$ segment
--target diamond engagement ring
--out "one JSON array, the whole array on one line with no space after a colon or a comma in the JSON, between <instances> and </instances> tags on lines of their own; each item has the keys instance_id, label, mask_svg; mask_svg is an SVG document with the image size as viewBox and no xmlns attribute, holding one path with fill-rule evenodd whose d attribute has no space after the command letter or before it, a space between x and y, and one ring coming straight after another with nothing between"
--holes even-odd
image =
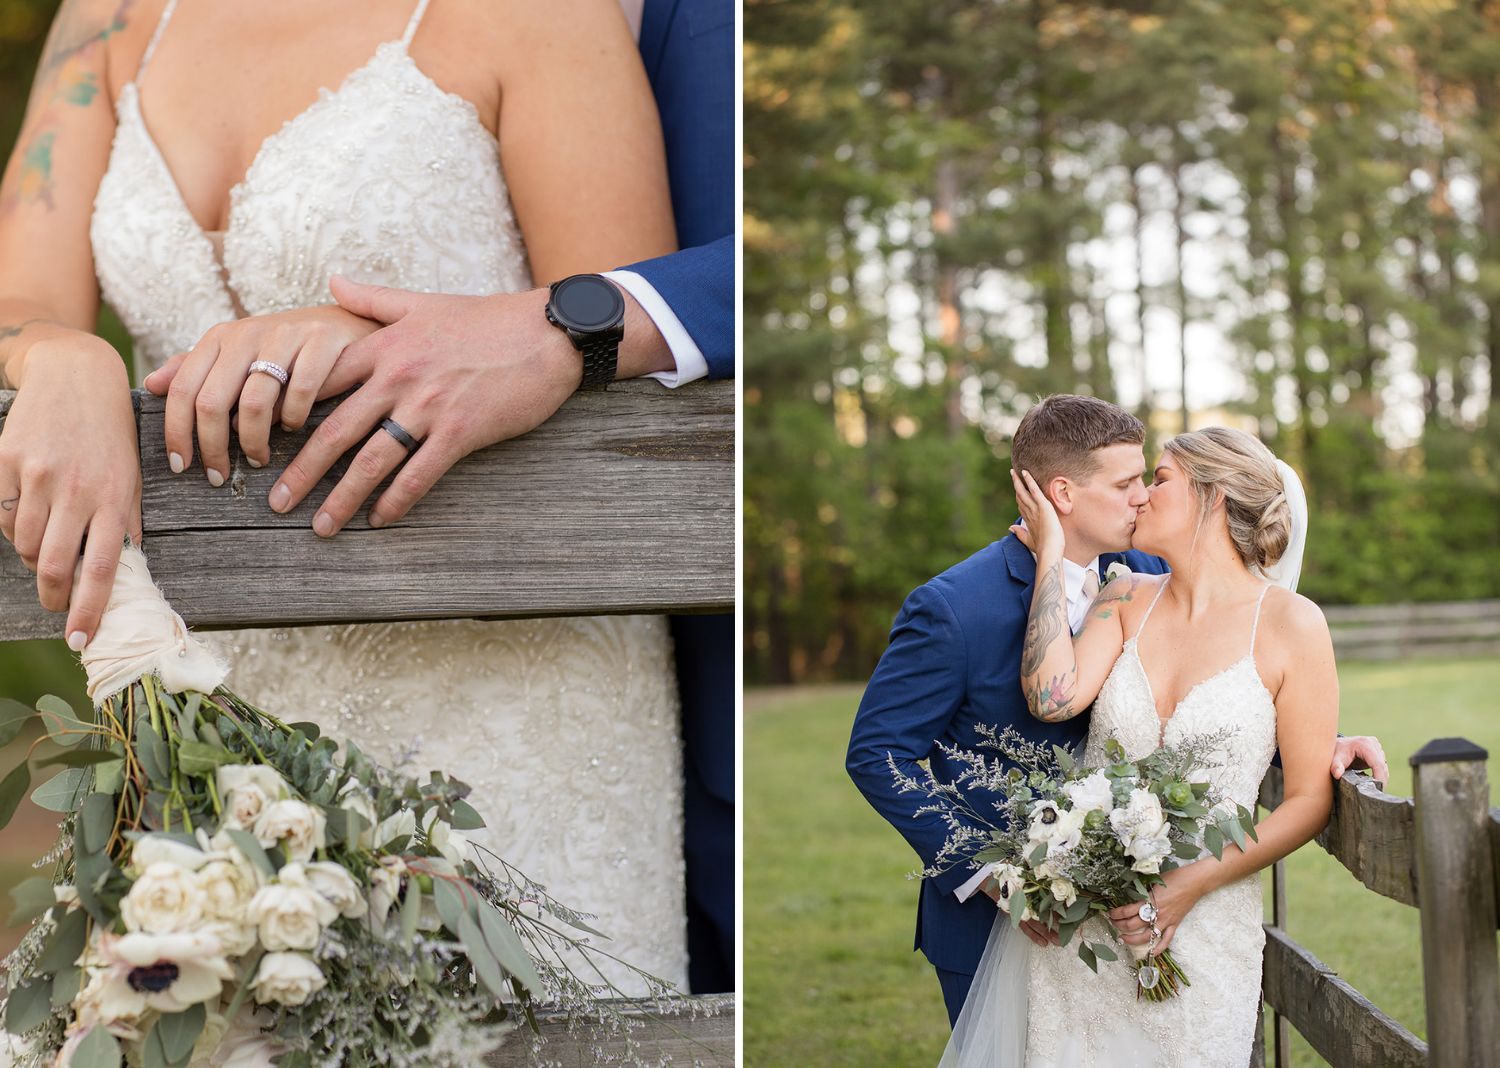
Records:
<instances>
[{"instance_id":1,"label":"diamond engagement ring","mask_svg":"<svg viewBox=\"0 0 1500 1068\"><path fill-rule=\"evenodd\" d=\"M248 373L252 374L258 372L267 374L274 378L283 386L287 385L289 378L289 372L284 368L274 363L267 361L255 361L249 366Z\"/></svg>"},{"instance_id":2,"label":"diamond engagement ring","mask_svg":"<svg viewBox=\"0 0 1500 1068\"><path fill-rule=\"evenodd\" d=\"M1148 924L1153 926L1158 915L1158 911L1152 903L1148 901L1141 904L1138 913L1139 918Z\"/></svg>"}]
</instances>

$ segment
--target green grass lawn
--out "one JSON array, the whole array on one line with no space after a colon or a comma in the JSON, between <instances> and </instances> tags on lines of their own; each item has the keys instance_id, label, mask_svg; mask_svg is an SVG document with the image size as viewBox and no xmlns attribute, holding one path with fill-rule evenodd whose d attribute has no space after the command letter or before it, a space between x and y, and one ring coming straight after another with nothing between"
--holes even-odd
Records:
<instances>
[{"instance_id":1,"label":"green grass lawn","mask_svg":"<svg viewBox=\"0 0 1500 1068\"><path fill-rule=\"evenodd\" d=\"M844 774L843 759L859 689L847 687L747 695L745 719L744 1050L748 1068L857 1065L861 1068L931 1068L939 1060L948 1030L937 981L922 955L911 952L917 885L902 878L918 862L903 840L869 807ZM1418 913L1368 891L1322 850L1311 844L1289 858L1289 932L1367 997L1418 1035L1425 1035ZM1500 659L1345 665L1341 670L1341 730L1379 736L1394 766L1390 793L1410 795L1409 755L1434 737L1465 736L1500 757ZM1323 1063L1294 1032L1294 1065L1305 1068Z\"/></svg>"}]
</instances>

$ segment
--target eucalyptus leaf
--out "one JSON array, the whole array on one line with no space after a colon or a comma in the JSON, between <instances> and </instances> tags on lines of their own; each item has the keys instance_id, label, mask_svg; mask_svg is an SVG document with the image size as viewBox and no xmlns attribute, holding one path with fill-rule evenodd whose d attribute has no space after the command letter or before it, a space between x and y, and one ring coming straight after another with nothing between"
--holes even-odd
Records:
<instances>
[{"instance_id":1,"label":"eucalyptus leaf","mask_svg":"<svg viewBox=\"0 0 1500 1068\"><path fill-rule=\"evenodd\" d=\"M85 982L85 977L79 967L71 965L57 972L52 982L51 1003L54 1008L63 1008L69 1005L82 990Z\"/></svg>"},{"instance_id":2,"label":"eucalyptus leaf","mask_svg":"<svg viewBox=\"0 0 1500 1068\"><path fill-rule=\"evenodd\" d=\"M178 747L178 766L184 775L202 778L213 777L219 765L244 763L246 759L244 755L236 753L201 742L188 740L180 743Z\"/></svg>"},{"instance_id":3,"label":"eucalyptus leaf","mask_svg":"<svg viewBox=\"0 0 1500 1068\"><path fill-rule=\"evenodd\" d=\"M1081 941L1078 950L1078 955L1096 974L1098 970L1097 957L1087 941Z\"/></svg>"},{"instance_id":4,"label":"eucalyptus leaf","mask_svg":"<svg viewBox=\"0 0 1500 1068\"><path fill-rule=\"evenodd\" d=\"M608 935L590 926L579 918L575 916L569 916L564 921L574 928L607 940L611 940Z\"/></svg>"},{"instance_id":5,"label":"eucalyptus leaf","mask_svg":"<svg viewBox=\"0 0 1500 1068\"><path fill-rule=\"evenodd\" d=\"M107 762L97 765L95 769L94 792L106 794L118 794L124 783L125 763L123 758L118 758L112 762Z\"/></svg>"},{"instance_id":6,"label":"eucalyptus leaf","mask_svg":"<svg viewBox=\"0 0 1500 1068\"><path fill-rule=\"evenodd\" d=\"M53 975L59 971L74 964L86 945L88 916L82 909L70 909L63 915L54 931L49 936L33 967L37 974Z\"/></svg>"},{"instance_id":7,"label":"eucalyptus leaf","mask_svg":"<svg viewBox=\"0 0 1500 1068\"><path fill-rule=\"evenodd\" d=\"M37 768L60 765L72 768L87 767L119 759L117 755L106 750L88 749L66 751L37 762Z\"/></svg>"},{"instance_id":8,"label":"eucalyptus leaf","mask_svg":"<svg viewBox=\"0 0 1500 1068\"><path fill-rule=\"evenodd\" d=\"M13 927L34 920L56 904L56 896L51 879L45 876L34 876L25 880L11 889L9 893L15 904L6 926Z\"/></svg>"},{"instance_id":9,"label":"eucalyptus leaf","mask_svg":"<svg viewBox=\"0 0 1500 1068\"><path fill-rule=\"evenodd\" d=\"M1060 946L1066 946L1081 924L1078 922L1069 923L1065 922L1059 926L1057 930Z\"/></svg>"},{"instance_id":10,"label":"eucalyptus leaf","mask_svg":"<svg viewBox=\"0 0 1500 1068\"><path fill-rule=\"evenodd\" d=\"M114 796L96 791L85 799L80 810L79 826L84 851L92 853L99 853L105 850L114 831L118 807Z\"/></svg>"},{"instance_id":11,"label":"eucalyptus leaf","mask_svg":"<svg viewBox=\"0 0 1500 1068\"><path fill-rule=\"evenodd\" d=\"M63 747L74 746L93 733L92 724L81 719L66 701L54 695L46 695L37 700L36 707L49 737L56 744Z\"/></svg>"},{"instance_id":12,"label":"eucalyptus leaf","mask_svg":"<svg viewBox=\"0 0 1500 1068\"><path fill-rule=\"evenodd\" d=\"M330 805L321 809L325 818L325 837L327 845L331 846L348 840L348 820L350 813L344 809Z\"/></svg>"},{"instance_id":13,"label":"eucalyptus leaf","mask_svg":"<svg viewBox=\"0 0 1500 1068\"><path fill-rule=\"evenodd\" d=\"M160 1034L164 1053L169 1062L177 1063L191 1054L194 1044L202 1032L206 1022L206 1006L202 1003L198 1003L181 1012L160 1016L155 1028Z\"/></svg>"},{"instance_id":14,"label":"eucalyptus leaf","mask_svg":"<svg viewBox=\"0 0 1500 1068\"><path fill-rule=\"evenodd\" d=\"M10 992L6 1007L5 1028L12 1034L20 1034L33 1029L46 1022L52 1013L51 992L52 982L50 977L36 976L27 980Z\"/></svg>"},{"instance_id":15,"label":"eucalyptus leaf","mask_svg":"<svg viewBox=\"0 0 1500 1068\"><path fill-rule=\"evenodd\" d=\"M1199 854L1199 848L1195 843L1188 841L1180 841L1173 844L1172 854L1186 860L1195 860Z\"/></svg>"},{"instance_id":16,"label":"eucalyptus leaf","mask_svg":"<svg viewBox=\"0 0 1500 1068\"><path fill-rule=\"evenodd\" d=\"M48 810L65 813L74 811L85 794L85 783L89 775L89 768L69 768L56 775L36 788L30 797L33 803Z\"/></svg>"},{"instance_id":17,"label":"eucalyptus leaf","mask_svg":"<svg viewBox=\"0 0 1500 1068\"><path fill-rule=\"evenodd\" d=\"M1108 944L1101 942L1091 944L1092 951L1101 959L1113 962L1119 959L1115 951Z\"/></svg>"},{"instance_id":18,"label":"eucalyptus leaf","mask_svg":"<svg viewBox=\"0 0 1500 1068\"><path fill-rule=\"evenodd\" d=\"M319 726L315 723L307 721L293 723L287 724L288 728L295 732L300 731L310 742L314 742L319 739L321 732Z\"/></svg>"},{"instance_id":19,"label":"eucalyptus leaf","mask_svg":"<svg viewBox=\"0 0 1500 1068\"><path fill-rule=\"evenodd\" d=\"M136 743L137 757L146 773L153 783L164 787L170 785L170 762L169 753L165 743L143 716L137 721L136 732Z\"/></svg>"},{"instance_id":20,"label":"eucalyptus leaf","mask_svg":"<svg viewBox=\"0 0 1500 1068\"><path fill-rule=\"evenodd\" d=\"M1233 841L1236 846L1243 851L1245 847L1245 833L1238 819L1233 818L1222 821L1219 826Z\"/></svg>"},{"instance_id":21,"label":"eucalyptus leaf","mask_svg":"<svg viewBox=\"0 0 1500 1068\"><path fill-rule=\"evenodd\" d=\"M121 1061L121 1052L117 1039L102 1025L96 1024L86 1034L74 1051L70 1063L71 1068L119 1068Z\"/></svg>"},{"instance_id":22,"label":"eucalyptus leaf","mask_svg":"<svg viewBox=\"0 0 1500 1068\"><path fill-rule=\"evenodd\" d=\"M5 827L11 820L30 786L31 779L27 762L25 758L0 781L0 828Z\"/></svg>"},{"instance_id":23,"label":"eucalyptus leaf","mask_svg":"<svg viewBox=\"0 0 1500 1068\"><path fill-rule=\"evenodd\" d=\"M433 881L434 901L445 926L452 933L461 937L459 930L459 923L469 910L464 895L447 878L435 877Z\"/></svg>"},{"instance_id":24,"label":"eucalyptus leaf","mask_svg":"<svg viewBox=\"0 0 1500 1068\"><path fill-rule=\"evenodd\" d=\"M519 935L500 911L488 902L482 902L478 909L480 925L486 941L497 959L512 975L521 980L533 996L541 996L543 989L541 979L525 946Z\"/></svg>"},{"instance_id":25,"label":"eucalyptus leaf","mask_svg":"<svg viewBox=\"0 0 1500 1068\"><path fill-rule=\"evenodd\" d=\"M177 1062L170 1061L165 1054L162 1037L158 1026L153 1026L146 1036L142 1049L143 1061L143 1068L185 1068L191 1058L191 1051Z\"/></svg>"},{"instance_id":26,"label":"eucalyptus leaf","mask_svg":"<svg viewBox=\"0 0 1500 1068\"><path fill-rule=\"evenodd\" d=\"M420 886L416 879L408 880L401 915L401 924L403 940L408 944L414 939L420 917L423 894Z\"/></svg>"},{"instance_id":27,"label":"eucalyptus leaf","mask_svg":"<svg viewBox=\"0 0 1500 1068\"><path fill-rule=\"evenodd\" d=\"M242 958L237 966L238 988L228 1008L224 1014L225 1018L232 1021L236 1018L240 1008L249 995L262 958L266 951L257 944L252 955L247 958Z\"/></svg>"},{"instance_id":28,"label":"eucalyptus leaf","mask_svg":"<svg viewBox=\"0 0 1500 1068\"><path fill-rule=\"evenodd\" d=\"M27 707L19 702L6 698L0 698L0 748L11 743L19 734L28 720L37 714L36 710Z\"/></svg>"},{"instance_id":29,"label":"eucalyptus leaf","mask_svg":"<svg viewBox=\"0 0 1500 1068\"><path fill-rule=\"evenodd\" d=\"M1034 867L1040 863L1042 859L1046 856L1048 847L1046 842L1041 842L1031 852L1028 857L1028 863Z\"/></svg>"},{"instance_id":30,"label":"eucalyptus leaf","mask_svg":"<svg viewBox=\"0 0 1500 1068\"><path fill-rule=\"evenodd\" d=\"M461 799L452 803L450 807L453 814L452 827L457 830L469 830L485 827L485 822L478 812L467 802Z\"/></svg>"},{"instance_id":31,"label":"eucalyptus leaf","mask_svg":"<svg viewBox=\"0 0 1500 1068\"><path fill-rule=\"evenodd\" d=\"M1224 835L1216 825L1209 825L1204 830L1204 843L1216 860L1222 860L1222 853L1224 842Z\"/></svg>"},{"instance_id":32,"label":"eucalyptus leaf","mask_svg":"<svg viewBox=\"0 0 1500 1068\"><path fill-rule=\"evenodd\" d=\"M240 829L226 828L226 833L245 856L268 878L273 878L277 871L266 851L251 832Z\"/></svg>"},{"instance_id":33,"label":"eucalyptus leaf","mask_svg":"<svg viewBox=\"0 0 1500 1068\"><path fill-rule=\"evenodd\" d=\"M465 912L459 918L458 936L464 945L469 959L481 981L498 998L504 997L506 992L504 976L499 963L486 941L478 924Z\"/></svg>"}]
</instances>

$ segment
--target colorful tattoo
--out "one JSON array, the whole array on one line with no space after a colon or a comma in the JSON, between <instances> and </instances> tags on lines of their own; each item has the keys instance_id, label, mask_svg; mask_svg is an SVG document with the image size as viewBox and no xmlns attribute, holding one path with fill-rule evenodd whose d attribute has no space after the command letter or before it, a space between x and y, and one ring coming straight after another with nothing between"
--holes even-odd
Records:
<instances>
[{"instance_id":1,"label":"colorful tattoo","mask_svg":"<svg viewBox=\"0 0 1500 1068\"><path fill-rule=\"evenodd\" d=\"M1038 578L1022 652L1021 676L1031 676L1040 670L1048 648L1057 637L1069 633L1066 621L1066 603L1062 577L1061 562L1052 566Z\"/></svg>"},{"instance_id":2,"label":"colorful tattoo","mask_svg":"<svg viewBox=\"0 0 1500 1068\"><path fill-rule=\"evenodd\" d=\"M1073 718L1077 714L1073 707L1073 696L1072 687L1066 674L1053 677L1050 683L1040 684L1031 688L1027 692L1028 703L1036 717L1047 722L1058 722Z\"/></svg>"},{"instance_id":3,"label":"colorful tattoo","mask_svg":"<svg viewBox=\"0 0 1500 1068\"><path fill-rule=\"evenodd\" d=\"M54 22L38 67L23 129L23 139L16 149L16 167L0 199L0 214L6 214L22 203L40 204L50 211L55 207L54 149L66 108L91 106L102 92L96 69L101 63L99 52L110 37L126 28L133 0L122 0L108 23L101 28L97 19L80 12L79 2L65 2Z\"/></svg>"}]
</instances>

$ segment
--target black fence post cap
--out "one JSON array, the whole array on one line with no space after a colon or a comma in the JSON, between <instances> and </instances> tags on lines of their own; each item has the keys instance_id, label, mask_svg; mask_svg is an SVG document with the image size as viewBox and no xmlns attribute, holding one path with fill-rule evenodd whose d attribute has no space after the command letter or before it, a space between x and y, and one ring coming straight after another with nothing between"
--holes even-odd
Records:
<instances>
[{"instance_id":1,"label":"black fence post cap","mask_svg":"<svg viewBox=\"0 0 1500 1068\"><path fill-rule=\"evenodd\" d=\"M1488 757L1487 750L1464 738L1441 738L1432 740L1409 758L1409 764L1413 767L1424 764L1447 762L1474 761L1485 761Z\"/></svg>"}]
</instances>

